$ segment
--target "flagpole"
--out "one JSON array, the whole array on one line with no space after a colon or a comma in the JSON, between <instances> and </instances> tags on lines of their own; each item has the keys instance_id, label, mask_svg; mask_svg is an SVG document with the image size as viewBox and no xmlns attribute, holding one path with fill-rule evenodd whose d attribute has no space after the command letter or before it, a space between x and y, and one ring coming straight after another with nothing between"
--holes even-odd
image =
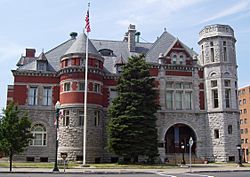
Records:
<instances>
[{"instance_id":1,"label":"flagpole","mask_svg":"<svg viewBox=\"0 0 250 177\"><path fill-rule=\"evenodd\" d=\"M87 131L87 99L88 83L88 39L89 31L87 28L86 32L87 30L86 46L86 50L85 67L85 81L84 98L84 120L83 124L84 122L83 131L83 166L87 165L86 164L86 143L87 135L86 137ZM88 2L88 12L89 10L90 2L89 4Z\"/></svg>"}]
</instances>

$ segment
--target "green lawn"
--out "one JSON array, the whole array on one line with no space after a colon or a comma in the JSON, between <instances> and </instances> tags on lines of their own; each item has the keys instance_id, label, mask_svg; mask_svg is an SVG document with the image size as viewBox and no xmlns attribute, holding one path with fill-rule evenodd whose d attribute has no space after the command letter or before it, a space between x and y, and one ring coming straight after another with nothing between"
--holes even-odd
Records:
<instances>
[{"instance_id":1,"label":"green lawn","mask_svg":"<svg viewBox=\"0 0 250 177\"><path fill-rule=\"evenodd\" d=\"M118 168L127 169L157 169L170 168L174 168L178 166L172 165L163 165L165 164L158 165L154 165L136 164L130 164L122 165L114 163L108 163L106 164L89 164L91 168L97 168L101 169L101 168L105 169L109 168L120 169ZM19 168L23 167L32 168L52 168L54 167L54 163L43 163L25 162L14 162L13 164L13 168ZM68 164L68 168L74 168L82 166L80 165L82 164L72 163L71 162ZM9 163L7 162L0 162L0 167L9 167ZM63 165L59 165L60 168L63 168Z\"/></svg>"}]
</instances>

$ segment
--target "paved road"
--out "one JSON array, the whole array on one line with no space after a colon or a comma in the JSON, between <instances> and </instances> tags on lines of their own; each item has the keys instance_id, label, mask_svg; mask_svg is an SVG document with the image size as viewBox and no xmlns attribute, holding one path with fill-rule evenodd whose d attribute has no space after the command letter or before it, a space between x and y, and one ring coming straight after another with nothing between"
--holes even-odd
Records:
<instances>
[{"instance_id":1,"label":"paved road","mask_svg":"<svg viewBox=\"0 0 250 177\"><path fill-rule=\"evenodd\" d=\"M60 173L61 174L42 173L0 173L0 177L158 177L162 176L169 177L250 177L250 172L246 172L242 171L243 172L227 172L207 173L195 173L189 174L191 173L175 174L168 174L164 173L152 174L66 174Z\"/></svg>"}]
</instances>

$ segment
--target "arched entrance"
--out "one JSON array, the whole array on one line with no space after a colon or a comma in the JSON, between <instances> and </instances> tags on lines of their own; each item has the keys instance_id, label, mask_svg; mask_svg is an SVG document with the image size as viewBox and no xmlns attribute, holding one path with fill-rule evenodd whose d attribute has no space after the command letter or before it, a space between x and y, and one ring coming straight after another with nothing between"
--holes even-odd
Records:
<instances>
[{"instance_id":1,"label":"arched entrance","mask_svg":"<svg viewBox=\"0 0 250 177\"><path fill-rule=\"evenodd\" d=\"M197 140L195 133L193 129L187 125L180 123L172 126L168 129L165 135L165 152L166 154L173 153L182 153L183 151L188 153L189 151L189 140L191 136L194 142L192 148L192 153L195 153L196 147L196 138ZM180 147L184 145L184 150Z\"/></svg>"}]
</instances>

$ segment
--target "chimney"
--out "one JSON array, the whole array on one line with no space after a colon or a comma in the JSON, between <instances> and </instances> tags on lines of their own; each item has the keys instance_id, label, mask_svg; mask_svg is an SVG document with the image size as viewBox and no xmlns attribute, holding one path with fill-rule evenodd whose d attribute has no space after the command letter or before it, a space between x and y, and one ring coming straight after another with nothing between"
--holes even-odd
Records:
<instances>
[{"instance_id":1,"label":"chimney","mask_svg":"<svg viewBox=\"0 0 250 177\"><path fill-rule=\"evenodd\" d=\"M135 33L135 39L136 43L139 43L140 34L141 34L139 31Z\"/></svg>"},{"instance_id":2,"label":"chimney","mask_svg":"<svg viewBox=\"0 0 250 177\"><path fill-rule=\"evenodd\" d=\"M33 49L26 48L26 57L35 57L35 53L36 51L37 50Z\"/></svg>"},{"instance_id":3,"label":"chimney","mask_svg":"<svg viewBox=\"0 0 250 177\"><path fill-rule=\"evenodd\" d=\"M135 25L130 24L128 28L128 48L130 52L134 52L135 50L135 34L136 32Z\"/></svg>"},{"instance_id":4,"label":"chimney","mask_svg":"<svg viewBox=\"0 0 250 177\"><path fill-rule=\"evenodd\" d=\"M72 32L70 33L71 39L76 39L76 38L78 34L76 32Z\"/></svg>"}]
</instances>

